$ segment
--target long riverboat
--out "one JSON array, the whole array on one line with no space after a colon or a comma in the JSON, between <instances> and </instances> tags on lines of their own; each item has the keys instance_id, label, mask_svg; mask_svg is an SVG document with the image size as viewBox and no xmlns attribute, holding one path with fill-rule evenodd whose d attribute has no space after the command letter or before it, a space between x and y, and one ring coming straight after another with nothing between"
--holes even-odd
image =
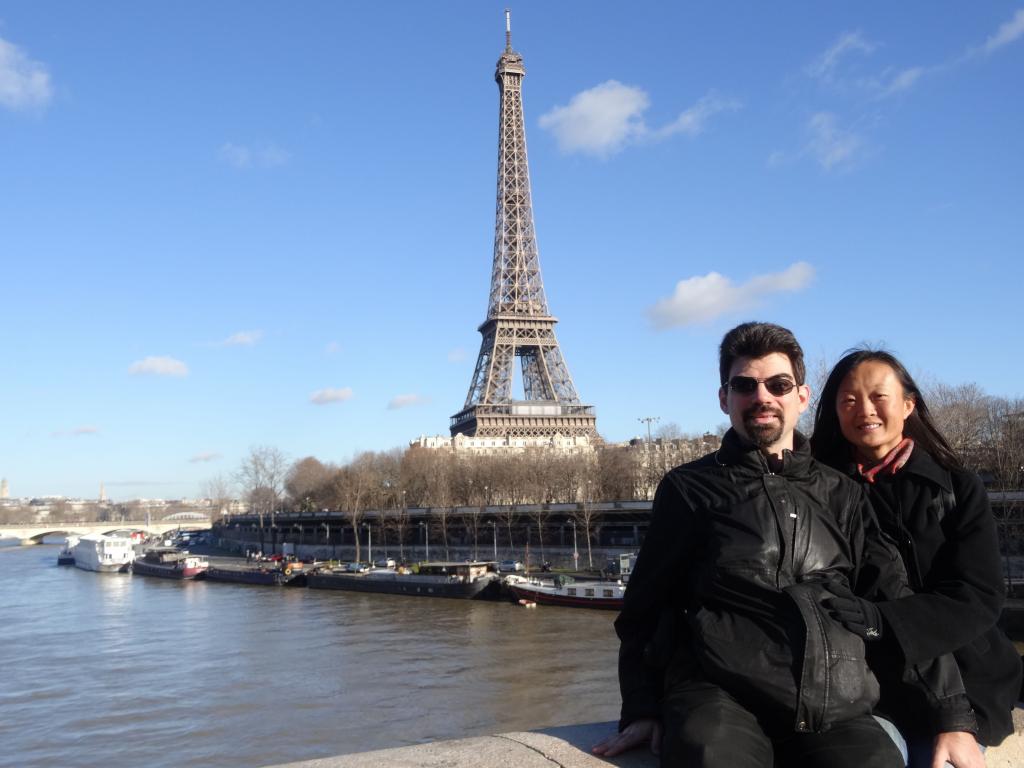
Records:
<instances>
[{"instance_id":1,"label":"long riverboat","mask_svg":"<svg viewBox=\"0 0 1024 768\"><path fill-rule=\"evenodd\" d=\"M133 573L150 576L182 580L189 580L203 577L209 566L206 556L195 555L169 547L161 547L146 550L143 557L136 559L132 565Z\"/></svg>"},{"instance_id":2,"label":"long riverboat","mask_svg":"<svg viewBox=\"0 0 1024 768\"><path fill-rule=\"evenodd\" d=\"M310 566L300 562L291 562L260 564L230 564L219 562L215 565L210 565L205 574L207 580L268 586L306 586Z\"/></svg>"},{"instance_id":3,"label":"long riverboat","mask_svg":"<svg viewBox=\"0 0 1024 768\"><path fill-rule=\"evenodd\" d=\"M493 562L433 562L419 564L417 572L388 568L377 568L359 572L343 571L339 569L318 571L307 575L307 586L314 589L330 589L421 596L473 599L497 596L500 582Z\"/></svg>"},{"instance_id":4,"label":"long riverboat","mask_svg":"<svg viewBox=\"0 0 1024 768\"><path fill-rule=\"evenodd\" d=\"M623 606L626 585L619 581L576 581L572 577L559 575L546 579L510 575L505 578L505 586L522 602L532 602L542 605L550 605L618 610Z\"/></svg>"},{"instance_id":5,"label":"long riverboat","mask_svg":"<svg viewBox=\"0 0 1024 768\"><path fill-rule=\"evenodd\" d=\"M135 557L132 539L95 533L81 536L73 548L74 565L80 569L97 572L123 572L128 570Z\"/></svg>"}]
</instances>

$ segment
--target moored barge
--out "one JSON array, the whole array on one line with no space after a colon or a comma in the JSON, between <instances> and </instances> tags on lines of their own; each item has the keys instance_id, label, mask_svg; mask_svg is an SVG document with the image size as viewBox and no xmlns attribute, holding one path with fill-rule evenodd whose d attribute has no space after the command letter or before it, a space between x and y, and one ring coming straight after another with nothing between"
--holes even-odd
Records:
<instances>
[{"instance_id":1,"label":"moored barge","mask_svg":"<svg viewBox=\"0 0 1024 768\"><path fill-rule=\"evenodd\" d=\"M567 576L556 575L549 579L540 579L511 575L505 578L505 586L521 601L528 601L543 605L621 610L623 605L626 585L621 582L605 581L577 581Z\"/></svg>"},{"instance_id":2,"label":"moored barge","mask_svg":"<svg viewBox=\"0 0 1024 768\"><path fill-rule=\"evenodd\" d=\"M209 565L206 557L192 554L172 548L161 547L147 550L141 558L135 560L131 567L135 574L182 580L189 580L204 577Z\"/></svg>"},{"instance_id":3,"label":"moored barge","mask_svg":"<svg viewBox=\"0 0 1024 768\"><path fill-rule=\"evenodd\" d=\"M364 592L469 599L477 599L496 596L500 581L493 562L434 562L420 564L416 573L393 569L373 569L363 572L352 572L337 570L322 570L308 574L307 586L314 589L331 589Z\"/></svg>"},{"instance_id":4,"label":"moored barge","mask_svg":"<svg viewBox=\"0 0 1024 768\"><path fill-rule=\"evenodd\" d=\"M240 565L218 563L209 567L204 575L207 580L269 586L306 586L309 568L302 562L285 562L278 564L256 565Z\"/></svg>"}]
</instances>

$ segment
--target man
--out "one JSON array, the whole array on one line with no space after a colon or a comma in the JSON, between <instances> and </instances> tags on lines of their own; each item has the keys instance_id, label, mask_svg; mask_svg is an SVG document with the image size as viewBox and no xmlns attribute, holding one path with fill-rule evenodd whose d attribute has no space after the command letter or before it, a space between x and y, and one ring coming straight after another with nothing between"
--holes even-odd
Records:
<instances>
[{"instance_id":1,"label":"man","mask_svg":"<svg viewBox=\"0 0 1024 768\"><path fill-rule=\"evenodd\" d=\"M795 424L809 403L802 350L790 331L768 323L745 323L728 332L721 343L719 402L732 423L719 451L670 471L657 489L650 528L641 549L616 629L621 641L619 671L623 701L620 733L595 746L594 752L608 757L645 742L661 752L662 766L706 766L768 768L774 765L830 768L903 766L903 759L893 741L870 714L878 695L878 680L865 661L865 642L879 636L878 609L862 598L889 599L905 592L905 576L897 554L879 535L872 513L859 487L813 459ZM973 717L951 656L914 669L912 677L935 715L937 732L971 730ZM843 623L833 616L835 593L843 595ZM974 765L981 754L956 759L958 766Z\"/></svg>"}]
</instances>

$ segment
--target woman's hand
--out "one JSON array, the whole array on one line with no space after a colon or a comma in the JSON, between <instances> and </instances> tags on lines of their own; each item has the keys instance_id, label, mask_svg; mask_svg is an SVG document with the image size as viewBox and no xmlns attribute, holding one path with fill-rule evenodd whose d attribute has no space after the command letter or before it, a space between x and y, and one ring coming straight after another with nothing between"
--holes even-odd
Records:
<instances>
[{"instance_id":1,"label":"woman's hand","mask_svg":"<svg viewBox=\"0 0 1024 768\"><path fill-rule=\"evenodd\" d=\"M651 719L639 719L629 725L620 733L615 734L601 741L592 748L592 754L608 757L613 757L621 753L646 743L648 744L652 753L656 755L660 753L661 727L658 721ZM962 768L959 764L956 768Z\"/></svg>"},{"instance_id":2,"label":"woman's hand","mask_svg":"<svg viewBox=\"0 0 1024 768\"><path fill-rule=\"evenodd\" d=\"M943 768L946 762L950 763L957 768L985 768L985 759L974 736L967 732L943 732L936 737L933 755L932 768Z\"/></svg>"}]
</instances>

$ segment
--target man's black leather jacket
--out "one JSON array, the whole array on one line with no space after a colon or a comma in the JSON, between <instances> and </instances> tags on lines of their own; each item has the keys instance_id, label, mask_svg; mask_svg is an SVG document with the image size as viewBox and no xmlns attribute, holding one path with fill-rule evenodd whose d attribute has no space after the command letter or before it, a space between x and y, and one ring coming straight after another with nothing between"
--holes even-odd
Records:
<instances>
[{"instance_id":1,"label":"man's black leather jacket","mask_svg":"<svg viewBox=\"0 0 1024 768\"><path fill-rule=\"evenodd\" d=\"M658 718L664 688L693 678L714 682L765 721L788 723L796 731L823 731L832 723L870 712L879 697L879 680L865 660L864 642L831 617L821 603L831 596L825 585L838 581L871 600L887 600L909 593L901 559L889 540L883 537L862 490L846 477L811 458L804 437L795 434L796 450L784 452L781 468L771 472L767 459L730 429L719 451L668 472L657 490L651 523L629 582L623 610L615 624L621 641L619 671L623 702L620 729L637 718ZM954 659L950 654L910 669L904 681L882 677L885 685L911 684L925 690L937 731L974 729L976 725Z\"/></svg>"}]
</instances>

